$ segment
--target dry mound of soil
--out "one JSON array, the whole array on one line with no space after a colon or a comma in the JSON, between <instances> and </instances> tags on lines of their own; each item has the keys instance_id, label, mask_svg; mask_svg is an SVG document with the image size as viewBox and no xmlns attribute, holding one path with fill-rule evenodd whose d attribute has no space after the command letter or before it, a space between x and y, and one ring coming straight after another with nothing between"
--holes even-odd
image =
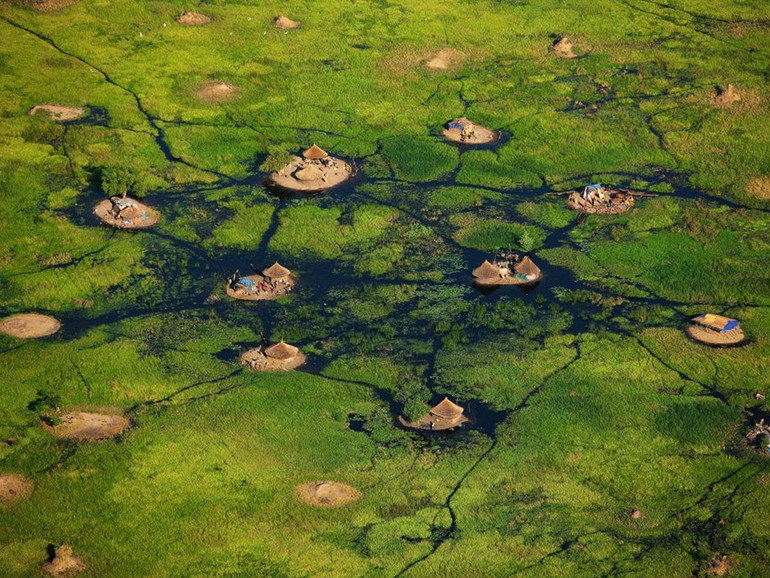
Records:
<instances>
[{"instance_id":1,"label":"dry mound of soil","mask_svg":"<svg viewBox=\"0 0 770 578\"><path fill-rule=\"evenodd\" d=\"M741 95L732 84L727 84L727 87L717 87L711 96L710 99L711 104L719 108L725 108L729 107L735 103L741 101Z\"/></svg>"},{"instance_id":2,"label":"dry mound of soil","mask_svg":"<svg viewBox=\"0 0 770 578\"><path fill-rule=\"evenodd\" d=\"M293 357L282 359L271 357L265 354L262 346L245 351L241 356L241 361L243 365L255 371L289 371L301 366L306 362L306 357L304 353L299 352Z\"/></svg>"},{"instance_id":3,"label":"dry mound of soil","mask_svg":"<svg viewBox=\"0 0 770 578\"><path fill-rule=\"evenodd\" d=\"M32 493L34 486L33 482L23 476L15 474L0 474L0 506L9 505L28 498Z\"/></svg>"},{"instance_id":4,"label":"dry mound of soil","mask_svg":"<svg viewBox=\"0 0 770 578\"><path fill-rule=\"evenodd\" d=\"M302 484L296 487L296 491L300 499L313 506L334 507L339 507L360 499L362 495L360 491L349 485L332 481L321 481L317 482L310 482Z\"/></svg>"},{"instance_id":5,"label":"dry mound of soil","mask_svg":"<svg viewBox=\"0 0 770 578\"><path fill-rule=\"evenodd\" d=\"M495 141L499 139L500 133L474 123L471 132L463 134L463 130L453 127L448 127L442 131L443 136L449 140L455 142L468 145L487 144Z\"/></svg>"},{"instance_id":6,"label":"dry mound of soil","mask_svg":"<svg viewBox=\"0 0 770 578\"><path fill-rule=\"evenodd\" d=\"M105 199L94 206L94 214L102 221L106 224L117 228L126 229L138 229L147 228L156 224L160 218L160 213L138 201L131 199L132 207L116 214L112 199Z\"/></svg>"},{"instance_id":7,"label":"dry mound of soil","mask_svg":"<svg viewBox=\"0 0 770 578\"><path fill-rule=\"evenodd\" d=\"M565 36L561 38L551 46L550 51L557 57L570 59L577 58L577 55L573 51L574 45L568 37Z\"/></svg>"},{"instance_id":8,"label":"dry mound of soil","mask_svg":"<svg viewBox=\"0 0 770 578\"><path fill-rule=\"evenodd\" d=\"M766 176L757 177L749 181L746 188L747 192L759 199L764 200L770 200L770 177Z\"/></svg>"},{"instance_id":9,"label":"dry mound of soil","mask_svg":"<svg viewBox=\"0 0 770 578\"><path fill-rule=\"evenodd\" d=\"M51 119L58 121L67 121L76 119L84 115L86 112L85 108L60 105L54 105L45 104L41 105L36 105L29 110L29 116L35 116L40 110L50 115Z\"/></svg>"},{"instance_id":10,"label":"dry mound of soil","mask_svg":"<svg viewBox=\"0 0 770 578\"><path fill-rule=\"evenodd\" d=\"M198 98L208 102L225 102L235 97L237 93L237 88L231 84L218 81L208 81L201 84L196 91L195 94Z\"/></svg>"},{"instance_id":11,"label":"dry mound of soil","mask_svg":"<svg viewBox=\"0 0 770 578\"><path fill-rule=\"evenodd\" d=\"M723 332L716 331L702 326L698 324L691 324L686 331L691 338L700 342L712 345L733 345L741 342L746 338L741 328L736 328L729 331Z\"/></svg>"},{"instance_id":12,"label":"dry mound of soil","mask_svg":"<svg viewBox=\"0 0 770 578\"><path fill-rule=\"evenodd\" d=\"M31 313L18 314L4 319L0 324L0 332L13 337L24 339L37 338L49 336L57 332L61 326L60 322L54 318L46 315Z\"/></svg>"},{"instance_id":13,"label":"dry mound of soil","mask_svg":"<svg viewBox=\"0 0 770 578\"><path fill-rule=\"evenodd\" d=\"M273 26L279 29L294 29L300 27L300 22L294 21L284 15L279 15L274 18L273 22Z\"/></svg>"},{"instance_id":14,"label":"dry mound of soil","mask_svg":"<svg viewBox=\"0 0 770 578\"><path fill-rule=\"evenodd\" d=\"M463 54L458 51L446 48L441 50L432 58L424 64L428 68L438 70L445 70L457 64L461 61Z\"/></svg>"},{"instance_id":15,"label":"dry mound of soil","mask_svg":"<svg viewBox=\"0 0 770 578\"><path fill-rule=\"evenodd\" d=\"M55 436L60 438L73 439L84 441L101 441L110 439L124 432L130 425L129 420L121 413L114 413L110 414L73 411L57 416L60 422L54 426L44 425L44 428L51 432Z\"/></svg>"},{"instance_id":16,"label":"dry mound of soil","mask_svg":"<svg viewBox=\"0 0 770 578\"><path fill-rule=\"evenodd\" d=\"M295 156L293 161L280 170L272 173L269 178L273 184L288 190L306 192L317 192L329 189L347 180L353 173L353 167L344 161L330 156L321 161L309 160Z\"/></svg>"},{"instance_id":17,"label":"dry mound of soil","mask_svg":"<svg viewBox=\"0 0 770 578\"><path fill-rule=\"evenodd\" d=\"M199 26L207 24L213 20L209 16L195 12L189 11L191 12L185 12L180 15L175 20L180 24L188 26Z\"/></svg>"},{"instance_id":18,"label":"dry mound of soil","mask_svg":"<svg viewBox=\"0 0 770 578\"><path fill-rule=\"evenodd\" d=\"M67 545L63 545L55 548L55 554L52 560L43 565L43 570L53 576L71 576L88 568L83 560L73 556L72 546Z\"/></svg>"}]
</instances>

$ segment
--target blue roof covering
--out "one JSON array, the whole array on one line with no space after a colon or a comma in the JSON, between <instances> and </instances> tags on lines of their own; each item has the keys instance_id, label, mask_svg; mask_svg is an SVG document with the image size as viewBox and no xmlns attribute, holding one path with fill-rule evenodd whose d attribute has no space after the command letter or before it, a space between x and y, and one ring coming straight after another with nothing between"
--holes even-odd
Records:
<instances>
[{"instance_id":1,"label":"blue roof covering","mask_svg":"<svg viewBox=\"0 0 770 578\"><path fill-rule=\"evenodd\" d=\"M597 183L595 184L593 184L586 187L586 189L597 189L602 187L601 184Z\"/></svg>"},{"instance_id":2,"label":"blue roof covering","mask_svg":"<svg viewBox=\"0 0 770 578\"><path fill-rule=\"evenodd\" d=\"M739 322L736 320L731 320L726 323L724 328L720 331L724 332L729 331L738 327L739 327Z\"/></svg>"},{"instance_id":3,"label":"blue roof covering","mask_svg":"<svg viewBox=\"0 0 770 578\"><path fill-rule=\"evenodd\" d=\"M242 278L240 278L236 283L236 284L246 286L244 287L251 288L255 288L256 286L255 282L251 279L246 277Z\"/></svg>"},{"instance_id":4,"label":"blue roof covering","mask_svg":"<svg viewBox=\"0 0 770 578\"><path fill-rule=\"evenodd\" d=\"M450 130L452 128L463 130L461 129L464 129L464 125L462 123L458 122L450 122L448 126L449 126Z\"/></svg>"}]
</instances>

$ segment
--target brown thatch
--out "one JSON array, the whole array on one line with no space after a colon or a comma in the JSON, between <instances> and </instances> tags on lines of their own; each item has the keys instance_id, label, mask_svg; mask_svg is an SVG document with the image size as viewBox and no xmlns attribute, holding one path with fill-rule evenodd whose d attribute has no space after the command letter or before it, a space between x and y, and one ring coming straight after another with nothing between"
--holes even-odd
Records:
<instances>
[{"instance_id":1,"label":"brown thatch","mask_svg":"<svg viewBox=\"0 0 770 578\"><path fill-rule=\"evenodd\" d=\"M485 260L480 266L476 268L472 271L472 275L476 278L483 279L499 276L499 268L491 263L487 260Z\"/></svg>"},{"instance_id":2,"label":"brown thatch","mask_svg":"<svg viewBox=\"0 0 770 578\"><path fill-rule=\"evenodd\" d=\"M319 160L325 158L329 156L327 152L322 149L315 144L314 143L311 147L303 152L302 155L305 159L312 160Z\"/></svg>"},{"instance_id":3,"label":"brown thatch","mask_svg":"<svg viewBox=\"0 0 770 578\"><path fill-rule=\"evenodd\" d=\"M527 276L539 275L541 271L528 256L524 256L521 261L520 261L515 265L514 269L516 273Z\"/></svg>"},{"instance_id":4,"label":"brown thatch","mask_svg":"<svg viewBox=\"0 0 770 578\"><path fill-rule=\"evenodd\" d=\"M291 271L286 268L276 261L273 265L263 270L263 275L272 279L282 279L291 275Z\"/></svg>"},{"instance_id":5,"label":"brown thatch","mask_svg":"<svg viewBox=\"0 0 770 578\"><path fill-rule=\"evenodd\" d=\"M295 173L295 177L300 181L315 181L319 180L323 178L324 174L318 167L310 165L306 167L299 170Z\"/></svg>"},{"instance_id":6,"label":"brown thatch","mask_svg":"<svg viewBox=\"0 0 770 578\"><path fill-rule=\"evenodd\" d=\"M299 349L297 347L287 344L282 339L279 343L268 347L264 351L265 355L272 358L284 360L293 358L299 353Z\"/></svg>"},{"instance_id":7,"label":"brown thatch","mask_svg":"<svg viewBox=\"0 0 770 578\"><path fill-rule=\"evenodd\" d=\"M431 415L450 420L455 419L463 413L463 408L449 400L446 396L442 401L430 410Z\"/></svg>"}]
</instances>

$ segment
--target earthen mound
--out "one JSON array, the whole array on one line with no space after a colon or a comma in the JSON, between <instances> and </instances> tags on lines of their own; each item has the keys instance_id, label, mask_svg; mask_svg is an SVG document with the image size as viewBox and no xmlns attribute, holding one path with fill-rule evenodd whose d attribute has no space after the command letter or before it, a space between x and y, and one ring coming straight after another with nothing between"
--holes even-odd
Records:
<instances>
[{"instance_id":1,"label":"earthen mound","mask_svg":"<svg viewBox=\"0 0 770 578\"><path fill-rule=\"evenodd\" d=\"M73 556L73 551L71 546L67 545L63 545L56 548L53 558L42 567L44 571L53 576L71 576L88 568L83 560Z\"/></svg>"},{"instance_id":2,"label":"earthen mound","mask_svg":"<svg viewBox=\"0 0 770 578\"><path fill-rule=\"evenodd\" d=\"M213 20L209 16L195 12L189 11L181 14L175 20L180 24L187 26L201 26L209 23Z\"/></svg>"},{"instance_id":3,"label":"earthen mound","mask_svg":"<svg viewBox=\"0 0 770 578\"><path fill-rule=\"evenodd\" d=\"M725 108L729 107L735 103L741 101L741 95L732 84L727 84L727 87L717 87L714 91L710 98L711 104L719 108Z\"/></svg>"},{"instance_id":4,"label":"earthen mound","mask_svg":"<svg viewBox=\"0 0 770 578\"><path fill-rule=\"evenodd\" d=\"M302 157L294 156L292 161L280 170L271 173L269 181L273 184L288 190L306 192L317 192L329 189L349 179L353 173L353 167L346 162L330 155L315 145L304 152Z\"/></svg>"},{"instance_id":5,"label":"earthen mound","mask_svg":"<svg viewBox=\"0 0 770 578\"><path fill-rule=\"evenodd\" d=\"M24 339L38 338L49 336L57 332L61 326L60 322L54 318L46 315L31 313L12 315L4 319L0 323L0 332L13 337Z\"/></svg>"},{"instance_id":6,"label":"earthen mound","mask_svg":"<svg viewBox=\"0 0 770 578\"><path fill-rule=\"evenodd\" d=\"M332 481L317 481L315 482L307 482L296 487L296 491L299 498L310 505L326 507L341 507L359 499L363 496L360 491L349 485Z\"/></svg>"},{"instance_id":7,"label":"earthen mound","mask_svg":"<svg viewBox=\"0 0 770 578\"><path fill-rule=\"evenodd\" d=\"M156 224L160 218L160 214L146 205L134 199L114 197L112 198L103 200L96 204L93 210L95 215L106 224L117 228L126 229L140 229L147 228Z\"/></svg>"},{"instance_id":8,"label":"earthen mound","mask_svg":"<svg viewBox=\"0 0 770 578\"><path fill-rule=\"evenodd\" d=\"M306 356L296 347L282 341L277 344L265 348L259 347L248 350L241 355L241 361L243 365L255 371L289 371L301 366L306 362Z\"/></svg>"},{"instance_id":9,"label":"earthen mound","mask_svg":"<svg viewBox=\"0 0 770 578\"><path fill-rule=\"evenodd\" d=\"M102 441L110 439L122 433L129 427L130 421L117 409L115 413L95 413L76 411L69 412L49 418L58 423L52 426L44 423L44 428L52 433L55 437L85 441Z\"/></svg>"},{"instance_id":10,"label":"earthen mound","mask_svg":"<svg viewBox=\"0 0 770 578\"><path fill-rule=\"evenodd\" d=\"M33 482L23 476L16 474L0 474L0 506L9 505L27 499L31 495L34 488Z\"/></svg>"},{"instance_id":11,"label":"earthen mound","mask_svg":"<svg viewBox=\"0 0 770 578\"><path fill-rule=\"evenodd\" d=\"M442 133L448 140L466 145L487 144L493 142L499 139L500 133L474 123L463 117L454 119L447 124L445 129Z\"/></svg>"},{"instance_id":12,"label":"earthen mound","mask_svg":"<svg viewBox=\"0 0 770 578\"><path fill-rule=\"evenodd\" d=\"M689 337L697 341L710 345L734 345L742 342L745 338L743 331L739 327L730 331L724 332L715 331L697 324L693 324L688 326L686 331Z\"/></svg>"},{"instance_id":13,"label":"earthen mound","mask_svg":"<svg viewBox=\"0 0 770 578\"><path fill-rule=\"evenodd\" d=\"M194 94L200 99L209 102L225 102L235 97L237 93L237 88L231 84L219 81L208 81L201 84Z\"/></svg>"},{"instance_id":14,"label":"earthen mound","mask_svg":"<svg viewBox=\"0 0 770 578\"><path fill-rule=\"evenodd\" d=\"M275 28L287 30L288 29L294 29L300 27L300 22L294 21L284 15L277 15L273 21L273 25Z\"/></svg>"},{"instance_id":15,"label":"earthen mound","mask_svg":"<svg viewBox=\"0 0 770 578\"><path fill-rule=\"evenodd\" d=\"M86 109L81 107L58 105L43 104L34 106L29 111L29 115L34 116L41 111L47 113L53 121L68 121L76 119L83 116L86 112Z\"/></svg>"},{"instance_id":16,"label":"earthen mound","mask_svg":"<svg viewBox=\"0 0 770 578\"><path fill-rule=\"evenodd\" d=\"M463 56L461 52L455 50L444 48L439 51L438 53L425 63L425 66L430 69L439 70L445 70L453 67L461 61Z\"/></svg>"},{"instance_id":17,"label":"earthen mound","mask_svg":"<svg viewBox=\"0 0 770 578\"><path fill-rule=\"evenodd\" d=\"M563 36L551 46L550 51L557 57L569 59L577 58L578 55L573 52L574 45L567 36Z\"/></svg>"}]
</instances>

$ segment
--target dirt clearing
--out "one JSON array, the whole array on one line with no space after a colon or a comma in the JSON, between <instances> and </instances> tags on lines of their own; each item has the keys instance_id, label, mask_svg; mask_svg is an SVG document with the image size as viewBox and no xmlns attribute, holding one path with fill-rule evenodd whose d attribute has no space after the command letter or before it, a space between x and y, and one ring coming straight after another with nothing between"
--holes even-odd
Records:
<instances>
[{"instance_id":1,"label":"dirt clearing","mask_svg":"<svg viewBox=\"0 0 770 578\"><path fill-rule=\"evenodd\" d=\"M237 95L237 88L231 84L219 81L208 81L201 84L195 92L196 97L204 101L217 103L229 101Z\"/></svg>"},{"instance_id":2,"label":"dirt clearing","mask_svg":"<svg viewBox=\"0 0 770 578\"><path fill-rule=\"evenodd\" d=\"M284 15L279 15L274 18L273 22L273 26L276 28L286 30L291 29L295 29L300 27L300 22L294 21Z\"/></svg>"},{"instance_id":3,"label":"dirt clearing","mask_svg":"<svg viewBox=\"0 0 770 578\"><path fill-rule=\"evenodd\" d=\"M437 70L445 70L454 67L460 63L464 57L463 53L456 50L446 48L441 50L424 64L427 68Z\"/></svg>"},{"instance_id":4,"label":"dirt clearing","mask_svg":"<svg viewBox=\"0 0 770 578\"><path fill-rule=\"evenodd\" d=\"M570 39L566 36L561 38L551 46L550 51L556 56L560 58L573 59L579 56L573 52L574 45Z\"/></svg>"},{"instance_id":5,"label":"dirt clearing","mask_svg":"<svg viewBox=\"0 0 770 578\"><path fill-rule=\"evenodd\" d=\"M176 18L177 23L187 26L201 26L209 23L213 20L209 16L195 12L184 12Z\"/></svg>"},{"instance_id":6,"label":"dirt clearing","mask_svg":"<svg viewBox=\"0 0 770 578\"><path fill-rule=\"evenodd\" d=\"M0 474L0 506L10 505L26 499L30 497L34 488L33 482L23 476L16 474Z\"/></svg>"},{"instance_id":7,"label":"dirt clearing","mask_svg":"<svg viewBox=\"0 0 770 578\"><path fill-rule=\"evenodd\" d=\"M0 324L0 332L13 337L24 339L40 338L52 335L60 329L61 325L58 320L50 316L32 313L14 315L4 319Z\"/></svg>"},{"instance_id":8,"label":"dirt clearing","mask_svg":"<svg viewBox=\"0 0 770 578\"><path fill-rule=\"evenodd\" d=\"M310 482L302 484L296 487L296 491L299 498L310 505L326 507L340 507L359 499L363 496L360 491L349 485L332 481L322 481L318 482Z\"/></svg>"},{"instance_id":9,"label":"dirt clearing","mask_svg":"<svg viewBox=\"0 0 770 578\"><path fill-rule=\"evenodd\" d=\"M73 439L83 441L101 441L108 440L122 433L129 427L130 422L118 408L106 408L115 413L95 413L76 411L68 412L53 417L59 422L52 426L44 423L44 428L58 438Z\"/></svg>"},{"instance_id":10,"label":"dirt clearing","mask_svg":"<svg viewBox=\"0 0 770 578\"><path fill-rule=\"evenodd\" d=\"M56 121L70 121L82 117L86 112L86 108L60 105L54 105L44 104L33 106L29 111L29 116L35 116L38 112L42 111L49 114L50 118Z\"/></svg>"},{"instance_id":11,"label":"dirt clearing","mask_svg":"<svg viewBox=\"0 0 770 578\"><path fill-rule=\"evenodd\" d=\"M88 568L83 560L73 556L73 551L71 546L67 545L63 545L56 548L54 556L50 561L43 565L42 569L49 574L53 576L71 576Z\"/></svg>"}]
</instances>

